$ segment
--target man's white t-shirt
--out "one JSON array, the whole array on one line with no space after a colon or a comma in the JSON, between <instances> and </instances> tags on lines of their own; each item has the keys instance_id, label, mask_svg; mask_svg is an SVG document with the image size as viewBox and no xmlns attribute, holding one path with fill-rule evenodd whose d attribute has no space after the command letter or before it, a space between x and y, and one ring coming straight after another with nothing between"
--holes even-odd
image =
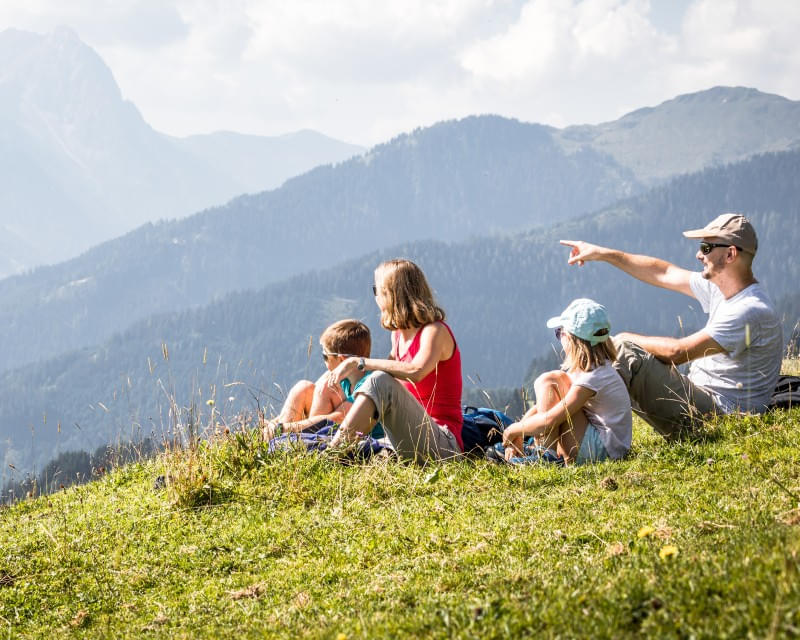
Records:
<instances>
[{"instance_id":1,"label":"man's white t-shirt","mask_svg":"<svg viewBox=\"0 0 800 640\"><path fill-rule=\"evenodd\" d=\"M588 420L596 429L600 439L611 459L619 459L625 456L630 448L632 435L632 414L630 396L623 380L610 363L606 362L601 366L587 372L568 373L573 385L584 387L596 392L582 408Z\"/></svg>"},{"instance_id":2,"label":"man's white t-shirt","mask_svg":"<svg viewBox=\"0 0 800 640\"><path fill-rule=\"evenodd\" d=\"M692 382L714 392L719 408L727 414L737 410L760 412L766 408L779 376L783 350L783 336L781 323L771 301L759 283L754 283L726 300L718 287L695 272L689 280L692 291L709 318L703 330L727 352L697 359L690 364L689 378Z\"/></svg>"}]
</instances>

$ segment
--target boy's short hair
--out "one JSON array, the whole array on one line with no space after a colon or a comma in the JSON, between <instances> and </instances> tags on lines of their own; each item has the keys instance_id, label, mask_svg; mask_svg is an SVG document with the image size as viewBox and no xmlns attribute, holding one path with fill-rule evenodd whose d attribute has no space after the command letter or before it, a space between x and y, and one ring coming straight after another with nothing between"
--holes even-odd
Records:
<instances>
[{"instance_id":1,"label":"boy's short hair","mask_svg":"<svg viewBox=\"0 0 800 640\"><path fill-rule=\"evenodd\" d=\"M371 336L369 328L363 323L354 319L345 319L333 323L324 330L319 339L320 344L326 352L334 354L343 354L364 357L369 357L371 352Z\"/></svg>"}]
</instances>

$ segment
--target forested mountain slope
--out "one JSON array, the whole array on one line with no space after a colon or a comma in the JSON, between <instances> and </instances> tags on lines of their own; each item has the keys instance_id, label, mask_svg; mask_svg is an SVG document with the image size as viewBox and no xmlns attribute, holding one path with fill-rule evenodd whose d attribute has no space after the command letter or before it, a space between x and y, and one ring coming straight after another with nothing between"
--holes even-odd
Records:
<instances>
[{"instance_id":1,"label":"forested mountain slope","mask_svg":"<svg viewBox=\"0 0 800 640\"><path fill-rule=\"evenodd\" d=\"M246 196L183 220L145 226L95 248L76 259L0 282L0 371L98 342L151 314L200 306L232 291L256 287L397 243L429 239L451 242L482 235L556 223L598 209L673 175L765 151L796 147L800 138L800 109L798 103L751 89L718 87L634 112L612 123L559 129L487 116L442 123L404 135L337 166L324 166L290 181L277 191ZM163 139L151 145L155 160L170 166L165 172L152 165L160 184L174 182L176 201L189 202L182 194L189 183L173 174L172 151L191 152L203 166L245 172L270 163L254 139L228 134L187 138L163 156ZM126 119L138 122L137 144L148 138L135 108L127 103L108 136L125 149ZM127 186L118 188L113 208L134 203ZM104 185L113 164L103 163L94 178ZM29 183L31 200L48 193L33 179ZM25 165L25 154L14 154L14 171ZM119 91L105 68L109 95ZM64 229L50 225L56 237L72 228L67 220ZM239 156L260 159L250 164L234 161ZM57 197L66 206L72 200L66 191ZM151 184L147 176L134 179L134 184ZM289 152L278 154L292 162ZM134 174L123 170L126 181Z\"/></svg>"},{"instance_id":2,"label":"forested mountain slope","mask_svg":"<svg viewBox=\"0 0 800 640\"><path fill-rule=\"evenodd\" d=\"M311 269L324 267L378 248L428 238L456 241L493 231L518 229L569 218L595 209L638 190L638 184L610 158L590 150L567 154L552 140L550 128L493 117L475 117L414 132L372 149L368 154L334 166L324 166L293 179L277 190L238 198L226 205L182 220L144 226L120 238L105 243L71 261L0 281L0 370L94 343L151 314L205 304L231 291L262 286Z\"/></svg>"},{"instance_id":3,"label":"forested mountain slope","mask_svg":"<svg viewBox=\"0 0 800 640\"><path fill-rule=\"evenodd\" d=\"M51 458L59 448L91 449L105 441L169 430L179 408L193 405L207 416L205 401L213 395L222 413L281 400L274 383L285 384L300 376L313 377L323 371L316 340L327 323L349 315L366 320L375 333L374 352L380 355L388 351L387 333L377 326L377 311L370 291L374 266L382 259L402 255L420 262L441 299L461 346L467 386L521 385L532 360L556 346L544 322L577 296L590 296L608 305L614 329L675 335L700 328L705 318L694 300L640 284L605 264L566 267L567 250L558 244L559 238L577 238L662 257L694 270L696 243L681 237L681 230L700 226L723 211L742 211L752 218L761 238L755 272L789 315L784 319L788 329L796 323L800 232L796 226L800 205L800 151L764 155L744 162L689 175L583 218L522 233L450 243L425 242L400 245L322 270L313 271L259 290L232 294L200 309L150 317L98 345L4 374L0 380L0 431L8 437L0 456L18 466Z\"/></svg>"}]
</instances>

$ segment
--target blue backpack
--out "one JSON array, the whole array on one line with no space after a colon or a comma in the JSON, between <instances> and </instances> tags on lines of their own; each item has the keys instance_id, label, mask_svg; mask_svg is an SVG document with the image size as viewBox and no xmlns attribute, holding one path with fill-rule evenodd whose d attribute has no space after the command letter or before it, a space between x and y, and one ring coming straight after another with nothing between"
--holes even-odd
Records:
<instances>
[{"instance_id":1,"label":"blue backpack","mask_svg":"<svg viewBox=\"0 0 800 640\"><path fill-rule=\"evenodd\" d=\"M465 454L483 457L486 448L502 441L502 434L506 426L515 422L504 413L495 409L466 406L463 412L463 418L462 437Z\"/></svg>"}]
</instances>

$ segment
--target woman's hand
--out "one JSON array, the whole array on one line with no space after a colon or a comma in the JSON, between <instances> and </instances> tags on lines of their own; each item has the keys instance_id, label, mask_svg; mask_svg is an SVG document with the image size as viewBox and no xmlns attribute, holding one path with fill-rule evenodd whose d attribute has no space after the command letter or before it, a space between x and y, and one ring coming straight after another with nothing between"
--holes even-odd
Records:
<instances>
[{"instance_id":1,"label":"woman's hand","mask_svg":"<svg viewBox=\"0 0 800 640\"><path fill-rule=\"evenodd\" d=\"M328 377L328 388L337 388L340 382L347 378L351 373L357 370L360 358L355 357L348 357L339 364L336 368L329 372Z\"/></svg>"}]
</instances>

